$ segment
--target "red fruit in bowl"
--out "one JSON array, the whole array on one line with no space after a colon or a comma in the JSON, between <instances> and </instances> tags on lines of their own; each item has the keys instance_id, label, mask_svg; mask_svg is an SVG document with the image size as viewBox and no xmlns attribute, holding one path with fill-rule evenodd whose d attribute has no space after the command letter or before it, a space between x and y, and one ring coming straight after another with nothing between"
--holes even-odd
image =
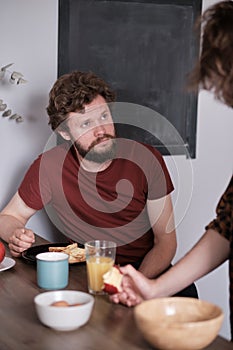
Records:
<instances>
[{"instance_id":1,"label":"red fruit in bowl","mask_svg":"<svg viewBox=\"0 0 233 350\"><path fill-rule=\"evenodd\" d=\"M3 243L1 241L0 244L0 264L2 262L5 256L5 247Z\"/></svg>"},{"instance_id":2,"label":"red fruit in bowl","mask_svg":"<svg viewBox=\"0 0 233 350\"><path fill-rule=\"evenodd\" d=\"M114 294L122 291L121 284L123 276L123 275L117 266L113 266L110 270L103 275L104 286L103 290L109 294Z\"/></svg>"}]
</instances>

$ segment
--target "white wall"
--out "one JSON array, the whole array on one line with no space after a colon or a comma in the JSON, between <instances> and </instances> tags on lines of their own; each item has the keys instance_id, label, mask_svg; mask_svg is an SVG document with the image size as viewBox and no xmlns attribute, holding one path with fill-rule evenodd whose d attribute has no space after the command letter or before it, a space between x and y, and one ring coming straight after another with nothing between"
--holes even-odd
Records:
<instances>
[{"instance_id":1,"label":"white wall","mask_svg":"<svg viewBox=\"0 0 233 350\"><path fill-rule=\"evenodd\" d=\"M14 111L22 115L25 119L24 123L19 124L0 117L0 140L1 144L0 153L1 164L0 171L0 210L6 204L16 190L29 164L42 150L50 134L50 130L47 124L46 108L48 100L48 93L57 75L57 53L58 5L57 0L10 0L6 1L0 0L0 42L1 46L0 67L14 61L14 66L9 69L22 72L28 81L26 85L18 85L0 84L0 96ZM181 156L165 158L176 186L179 190L179 201L174 194L175 209L178 225L177 231L179 246L175 260L179 259L196 241L204 231L204 227L214 216L216 205L221 194L224 190L232 173L233 129L233 114L230 109L215 101L212 95L206 92L200 92L198 111L197 148L197 157L194 161ZM198 281L198 287L201 298L211 301L221 306L225 313L225 320L221 332L224 337L229 338L228 276L226 263L221 268ZM30 221L29 225L39 234L50 239L55 239L54 229L50 225L44 212L36 214ZM204 0L204 8L217 1ZM178 167L179 177L174 169L174 163Z\"/></svg>"},{"instance_id":2,"label":"white wall","mask_svg":"<svg viewBox=\"0 0 233 350\"><path fill-rule=\"evenodd\" d=\"M0 99L7 103L9 108L23 116L25 120L22 124L17 124L12 120L0 117L0 140L1 144L0 153L1 164L0 171L0 208L4 206L15 192L29 164L41 151L50 134L46 111L48 99L48 93L57 76L57 42L58 8L57 0L20 0L0 0L0 43L1 47L0 62L0 67L4 66L9 63L14 63L7 73L18 71L24 74L27 84L16 85L8 84L4 78L4 83L0 83ZM40 211L30 222L34 228L35 232L53 237L53 231L44 213Z\"/></svg>"}]
</instances>

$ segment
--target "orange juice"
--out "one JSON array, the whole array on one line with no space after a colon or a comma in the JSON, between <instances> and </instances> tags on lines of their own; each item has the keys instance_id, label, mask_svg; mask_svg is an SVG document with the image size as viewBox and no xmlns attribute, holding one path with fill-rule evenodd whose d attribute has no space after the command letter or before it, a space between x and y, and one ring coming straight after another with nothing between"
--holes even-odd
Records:
<instances>
[{"instance_id":1,"label":"orange juice","mask_svg":"<svg viewBox=\"0 0 233 350\"><path fill-rule=\"evenodd\" d=\"M94 292L101 292L103 287L103 277L102 279L103 274L110 270L114 263L114 261L112 258L108 257L101 256L97 257L95 256L91 256L86 262L87 266L87 270L88 280L89 289Z\"/></svg>"}]
</instances>

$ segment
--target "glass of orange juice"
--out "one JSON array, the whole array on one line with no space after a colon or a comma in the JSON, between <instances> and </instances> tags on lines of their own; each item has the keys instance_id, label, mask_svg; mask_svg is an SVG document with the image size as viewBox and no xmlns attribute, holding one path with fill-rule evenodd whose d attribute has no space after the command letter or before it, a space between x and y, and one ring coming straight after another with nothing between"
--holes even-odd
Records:
<instances>
[{"instance_id":1,"label":"glass of orange juice","mask_svg":"<svg viewBox=\"0 0 233 350\"><path fill-rule=\"evenodd\" d=\"M103 290L103 274L110 270L113 265L115 261L116 247L116 243L114 242L102 240L94 240L85 243L86 262L87 268L88 287L89 293L97 295L101 294L105 294Z\"/></svg>"}]
</instances>

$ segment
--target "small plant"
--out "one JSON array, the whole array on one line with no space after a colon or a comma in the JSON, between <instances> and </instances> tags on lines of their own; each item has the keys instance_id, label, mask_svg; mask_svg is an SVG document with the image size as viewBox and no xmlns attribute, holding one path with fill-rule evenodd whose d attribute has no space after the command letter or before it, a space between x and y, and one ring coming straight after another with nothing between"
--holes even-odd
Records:
<instances>
[{"instance_id":1,"label":"small plant","mask_svg":"<svg viewBox=\"0 0 233 350\"><path fill-rule=\"evenodd\" d=\"M9 83L18 85L21 84L27 83L27 80L25 80L23 74L19 72L14 71L12 72L8 70L13 64L14 63L11 63L1 67L0 72L0 83L5 83L5 79L9 74ZM16 113L12 114L12 110L8 108L7 104L1 99L0 100L0 112L2 112L2 117L7 117L14 120L18 123L23 121L23 117Z\"/></svg>"}]
</instances>

